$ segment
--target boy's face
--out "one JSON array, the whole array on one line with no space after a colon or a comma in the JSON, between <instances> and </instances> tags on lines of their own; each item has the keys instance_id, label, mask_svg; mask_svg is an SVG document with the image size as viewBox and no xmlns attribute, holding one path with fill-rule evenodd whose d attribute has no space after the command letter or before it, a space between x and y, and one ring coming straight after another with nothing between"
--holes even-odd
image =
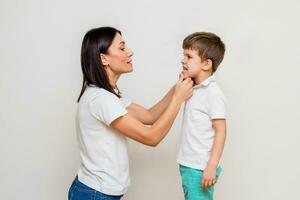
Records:
<instances>
[{"instance_id":1,"label":"boy's face","mask_svg":"<svg viewBox=\"0 0 300 200\"><path fill-rule=\"evenodd\" d=\"M204 68L206 62L202 61L196 50L188 49L184 49L184 53L183 51L184 56L182 60L181 61L183 69L181 73L183 74L185 78L189 77L192 78L196 78L203 69L203 66Z\"/></svg>"}]
</instances>

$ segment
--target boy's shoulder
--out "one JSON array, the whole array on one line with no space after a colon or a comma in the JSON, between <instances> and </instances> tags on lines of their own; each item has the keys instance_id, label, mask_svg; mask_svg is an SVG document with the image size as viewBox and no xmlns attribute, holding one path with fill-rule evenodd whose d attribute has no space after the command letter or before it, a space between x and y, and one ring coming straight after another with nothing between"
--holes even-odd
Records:
<instances>
[{"instance_id":1,"label":"boy's shoulder","mask_svg":"<svg viewBox=\"0 0 300 200\"><path fill-rule=\"evenodd\" d=\"M225 100L225 96L216 79L214 75L212 75L202 83L198 85L194 86L194 91L192 96L188 102L190 103L188 104L203 104L208 105L212 102L219 99L224 101Z\"/></svg>"},{"instance_id":2,"label":"boy's shoulder","mask_svg":"<svg viewBox=\"0 0 300 200\"><path fill-rule=\"evenodd\" d=\"M226 98L222 90L218 84L215 81L211 83L205 88L206 96L205 100L207 103L207 105L214 104L214 102L218 101L222 101L225 102L226 100Z\"/></svg>"},{"instance_id":3,"label":"boy's shoulder","mask_svg":"<svg viewBox=\"0 0 300 200\"><path fill-rule=\"evenodd\" d=\"M208 88L208 93L214 96L220 96L218 95L223 96L225 96L222 90L216 81L212 82L209 86L208 84L207 90Z\"/></svg>"},{"instance_id":4,"label":"boy's shoulder","mask_svg":"<svg viewBox=\"0 0 300 200\"><path fill-rule=\"evenodd\" d=\"M202 87L197 88L194 92L190 99L187 102L188 105L192 107L204 107L202 106L209 107L214 106L216 102L226 102L226 98L223 92L219 86L216 82L211 82L209 85Z\"/></svg>"}]
</instances>

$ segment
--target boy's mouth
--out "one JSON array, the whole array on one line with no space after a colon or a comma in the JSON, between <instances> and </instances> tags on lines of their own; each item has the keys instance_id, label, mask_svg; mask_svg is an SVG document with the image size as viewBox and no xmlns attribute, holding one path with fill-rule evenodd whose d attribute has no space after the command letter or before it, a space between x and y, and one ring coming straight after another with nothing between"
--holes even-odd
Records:
<instances>
[{"instance_id":1,"label":"boy's mouth","mask_svg":"<svg viewBox=\"0 0 300 200\"><path fill-rule=\"evenodd\" d=\"M181 68L183 68L182 71L183 74L186 74L188 72L188 68L184 66Z\"/></svg>"}]
</instances>

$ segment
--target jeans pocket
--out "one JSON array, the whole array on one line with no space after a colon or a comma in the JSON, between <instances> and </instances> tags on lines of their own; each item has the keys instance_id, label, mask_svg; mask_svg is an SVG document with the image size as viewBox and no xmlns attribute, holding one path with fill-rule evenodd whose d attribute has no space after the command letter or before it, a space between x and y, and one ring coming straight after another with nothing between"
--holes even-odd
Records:
<instances>
[{"instance_id":1,"label":"jeans pocket","mask_svg":"<svg viewBox=\"0 0 300 200\"><path fill-rule=\"evenodd\" d=\"M96 191L93 189L80 182L78 179L78 177L76 177L69 191L69 200L93 200L95 199Z\"/></svg>"},{"instance_id":2,"label":"jeans pocket","mask_svg":"<svg viewBox=\"0 0 300 200\"><path fill-rule=\"evenodd\" d=\"M71 195L72 198L69 200L94 200L95 198L96 191L95 191L91 189L87 189L76 186L74 186L74 190L73 188Z\"/></svg>"}]
</instances>

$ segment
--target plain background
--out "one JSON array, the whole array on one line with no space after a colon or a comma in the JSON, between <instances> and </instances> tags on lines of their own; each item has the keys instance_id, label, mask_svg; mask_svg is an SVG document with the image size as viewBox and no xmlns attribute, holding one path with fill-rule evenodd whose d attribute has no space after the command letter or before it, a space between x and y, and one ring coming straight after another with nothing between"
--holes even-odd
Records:
<instances>
[{"instance_id":1,"label":"plain background","mask_svg":"<svg viewBox=\"0 0 300 200\"><path fill-rule=\"evenodd\" d=\"M300 175L299 146L300 94L299 67L300 55L299 1L279 1L267 0L237 1L203 0L188 1L140 1L86 1L0 0L0 135L0 189L1 199L52 200L61 200L66 199L68 189L76 173L79 163L78 151L75 133L75 124L76 100L80 91L82 79L80 64L80 48L83 35L91 28L102 26L113 26L121 30L129 48L134 52L134 72L121 77L118 84L124 95L131 100L147 107L151 106L159 100L176 81L181 68L180 61L182 57L181 42L186 35L196 31L210 31L219 35L226 44L227 49L224 62L220 66L217 76L220 85L227 97L228 117L228 135L225 149L222 159L223 173L216 187L216 200L275 200L300 198L298 188ZM182 114L181 110L169 134L157 148L150 148L130 140L129 147L132 183L123 200L183 199L176 157L178 151Z\"/></svg>"}]
</instances>

